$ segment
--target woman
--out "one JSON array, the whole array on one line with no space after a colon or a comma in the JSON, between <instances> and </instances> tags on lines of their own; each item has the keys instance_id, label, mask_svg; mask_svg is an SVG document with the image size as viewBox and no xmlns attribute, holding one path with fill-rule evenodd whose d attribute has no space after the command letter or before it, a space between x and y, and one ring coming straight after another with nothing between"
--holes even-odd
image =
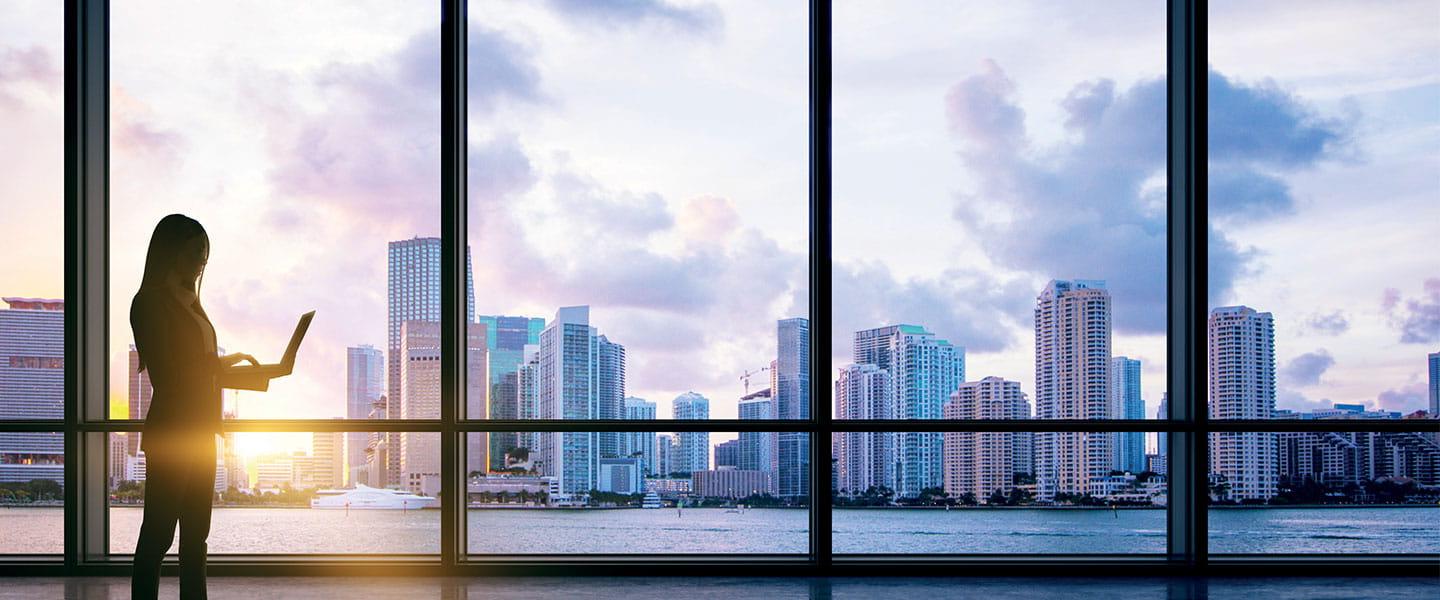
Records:
<instances>
[{"instance_id":1,"label":"woman","mask_svg":"<svg viewBox=\"0 0 1440 600\"><path fill-rule=\"evenodd\" d=\"M140 445L146 453L147 476L143 520L135 553L132 580L132 598L156 598L161 561L171 545L178 521L181 598L205 598L206 539L209 532L216 455L215 435L221 432L222 404L221 388L227 368L255 358L239 353L217 357L215 331L202 306L198 294L209 251L208 237L199 222L178 213L165 216L156 226L149 245L141 285L132 302L130 319L142 371L149 371L153 394Z\"/></svg>"}]
</instances>

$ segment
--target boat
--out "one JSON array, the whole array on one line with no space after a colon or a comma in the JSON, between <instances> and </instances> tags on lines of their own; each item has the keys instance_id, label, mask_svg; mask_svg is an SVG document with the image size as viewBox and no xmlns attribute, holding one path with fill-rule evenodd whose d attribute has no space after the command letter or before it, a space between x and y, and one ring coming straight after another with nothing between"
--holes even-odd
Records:
<instances>
[{"instance_id":1,"label":"boat","mask_svg":"<svg viewBox=\"0 0 1440 600\"><path fill-rule=\"evenodd\" d=\"M646 493L642 500L642 504L641 507L647 509L657 509L662 508L661 500L657 493L652 491Z\"/></svg>"},{"instance_id":2,"label":"boat","mask_svg":"<svg viewBox=\"0 0 1440 600\"><path fill-rule=\"evenodd\" d=\"M399 490L376 488L357 483L354 489L330 489L318 490L311 502L311 509L322 509L405 510L438 507L438 499Z\"/></svg>"}]
</instances>

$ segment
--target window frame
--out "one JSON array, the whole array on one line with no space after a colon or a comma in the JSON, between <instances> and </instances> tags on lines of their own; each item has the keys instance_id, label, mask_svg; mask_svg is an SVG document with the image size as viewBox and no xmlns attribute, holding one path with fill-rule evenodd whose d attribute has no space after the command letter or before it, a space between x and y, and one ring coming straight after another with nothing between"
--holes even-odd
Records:
<instances>
[{"instance_id":1,"label":"window frame","mask_svg":"<svg viewBox=\"0 0 1440 600\"><path fill-rule=\"evenodd\" d=\"M442 493L464 487L464 435L474 432L574 431L622 432L646 429L669 431L797 432L810 433L809 553L804 555L472 555L467 552L465 514L455 502L442 503L438 555L223 555L210 558L211 573L241 575L391 574L403 575L636 574L883 575L1033 575L1040 564L1047 574L1312 573L1317 566L1352 575L1397 575L1436 564L1437 554L1211 555L1208 548L1207 435L1223 431L1434 431L1433 421L1209 420L1206 408L1207 244L1208 3L1204 0L1167 0L1168 313L1168 420L836 420L831 417L828 394L812 388L809 420L473 420L464 418L466 195L466 76L467 8L465 0L431 0L441 2L442 140L441 171L442 304L441 417L427 420L310 419L225 421L225 432L411 431L440 433ZM1168 433L1169 473L1167 553L1151 555L837 555L832 552L832 498L828 491L832 467L828 440L833 433L869 431L1135 431ZM64 555L0 555L0 574L116 574L129 572L129 556L108 554L107 434L140 430L141 420L107 420L108 278L109 0L65 0L65 297L70 308L65 318L65 407L63 420L0 421L3 432L63 432L65 440ZM831 330L831 8L829 0L809 0L809 319L820 326L811 328L811 382L830 382Z\"/></svg>"}]
</instances>

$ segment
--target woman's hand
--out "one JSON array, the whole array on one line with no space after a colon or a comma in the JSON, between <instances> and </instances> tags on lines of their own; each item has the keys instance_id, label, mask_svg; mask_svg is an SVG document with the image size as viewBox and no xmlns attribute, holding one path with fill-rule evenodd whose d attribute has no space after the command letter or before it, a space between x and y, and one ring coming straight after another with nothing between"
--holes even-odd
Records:
<instances>
[{"instance_id":1,"label":"woman's hand","mask_svg":"<svg viewBox=\"0 0 1440 600\"><path fill-rule=\"evenodd\" d=\"M248 361L257 366L260 364L253 356L243 353L233 353L221 357L220 362L222 366L227 367L233 366L244 361Z\"/></svg>"}]
</instances>

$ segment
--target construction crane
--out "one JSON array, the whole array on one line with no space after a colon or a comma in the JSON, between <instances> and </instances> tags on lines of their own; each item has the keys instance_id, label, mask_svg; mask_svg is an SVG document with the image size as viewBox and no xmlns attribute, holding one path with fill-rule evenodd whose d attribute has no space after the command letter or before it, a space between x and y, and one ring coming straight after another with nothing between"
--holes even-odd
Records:
<instances>
[{"instance_id":1,"label":"construction crane","mask_svg":"<svg viewBox=\"0 0 1440 600\"><path fill-rule=\"evenodd\" d=\"M768 366L754 371L746 370L740 377L740 378L744 385L744 395L749 396L749 390L750 376L770 370Z\"/></svg>"}]
</instances>

